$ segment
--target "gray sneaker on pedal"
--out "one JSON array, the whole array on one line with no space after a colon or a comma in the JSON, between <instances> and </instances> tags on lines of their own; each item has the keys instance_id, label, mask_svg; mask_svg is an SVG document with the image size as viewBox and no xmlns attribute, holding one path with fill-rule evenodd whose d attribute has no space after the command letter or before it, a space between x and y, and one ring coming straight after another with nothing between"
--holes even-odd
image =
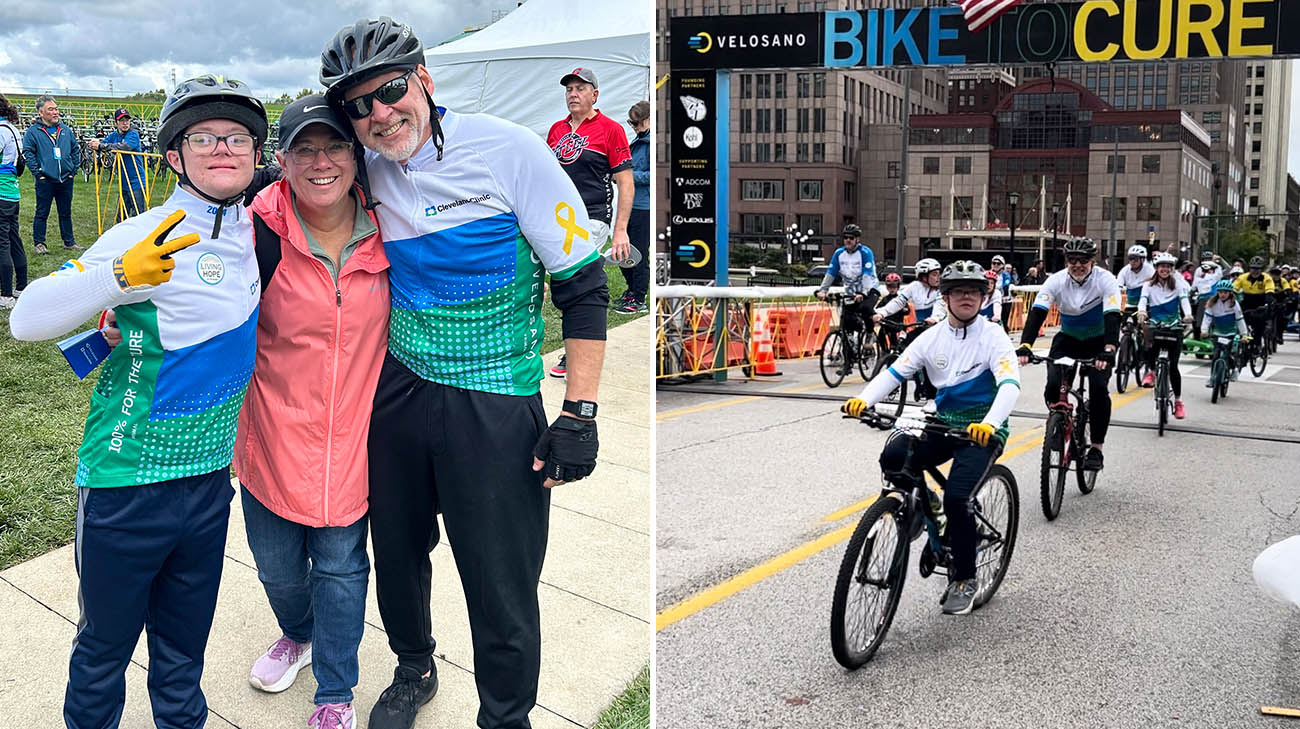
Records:
<instances>
[{"instance_id":1,"label":"gray sneaker on pedal","mask_svg":"<svg viewBox=\"0 0 1300 729\"><path fill-rule=\"evenodd\" d=\"M965 615L970 613L974 606L974 601L977 590L977 582L974 578L965 580L960 580L950 583L945 593L942 605L942 613L950 615Z\"/></svg>"}]
</instances>

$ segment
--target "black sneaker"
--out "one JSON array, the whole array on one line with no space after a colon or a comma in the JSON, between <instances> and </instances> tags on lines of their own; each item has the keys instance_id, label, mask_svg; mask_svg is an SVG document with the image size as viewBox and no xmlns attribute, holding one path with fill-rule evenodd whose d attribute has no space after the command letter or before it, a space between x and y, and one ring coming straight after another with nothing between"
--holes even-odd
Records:
<instances>
[{"instance_id":1,"label":"black sneaker","mask_svg":"<svg viewBox=\"0 0 1300 729\"><path fill-rule=\"evenodd\" d=\"M942 613L950 615L966 615L972 611L977 588L977 582L974 578L950 583L945 593L942 605Z\"/></svg>"},{"instance_id":2,"label":"black sneaker","mask_svg":"<svg viewBox=\"0 0 1300 729\"><path fill-rule=\"evenodd\" d=\"M1091 447L1086 455L1084 459L1084 470L1102 470L1104 466L1104 462L1102 451L1095 447Z\"/></svg>"},{"instance_id":3,"label":"black sneaker","mask_svg":"<svg viewBox=\"0 0 1300 729\"><path fill-rule=\"evenodd\" d=\"M436 665L432 665L429 677L422 678L416 670L401 666L396 667L393 683L382 692L370 714L368 726L372 729L409 729L414 723L418 710L436 694L438 687Z\"/></svg>"},{"instance_id":4,"label":"black sneaker","mask_svg":"<svg viewBox=\"0 0 1300 729\"><path fill-rule=\"evenodd\" d=\"M613 310L618 311L629 303L632 299L630 293L626 292L621 298L611 303L610 308Z\"/></svg>"}]
</instances>

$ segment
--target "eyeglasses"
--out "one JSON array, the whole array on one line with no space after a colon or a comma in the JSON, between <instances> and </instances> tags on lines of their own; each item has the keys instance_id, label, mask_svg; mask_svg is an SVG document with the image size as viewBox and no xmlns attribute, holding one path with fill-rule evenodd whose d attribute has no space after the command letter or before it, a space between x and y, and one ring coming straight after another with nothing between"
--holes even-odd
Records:
<instances>
[{"instance_id":1,"label":"eyeglasses","mask_svg":"<svg viewBox=\"0 0 1300 729\"><path fill-rule=\"evenodd\" d=\"M352 155L353 143L346 141L335 141L328 143L325 147L319 148L308 145L298 145L289 149L288 154L295 164L306 166L314 163L319 153L324 152L327 158L332 162L339 164L345 163Z\"/></svg>"},{"instance_id":2,"label":"eyeglasses","mask_svg":"<svg viewBox=\"0 0 1300 729\"><path fill-rule=\"evenodd\" d=\"M1072 265L1083 265L1091 261L1091 257L1081 256L1067 256L1066 259L1067 264Z\"/></svg>"},{"instance_id":3,"label":"eyeglasses","mask_svg":"<svg viewBox=\"0 0 1300 729\"><path fill-rule=\"evenodd\" d=\"M371 92L350 100L344 100L343 109L350 118L356 120L364 119L373 112L373 101L377 100L386 105L391 105L401 100L406 94L408 90L408 78L415 71L413 69L402 76L392 79Z\"/></svg>"},{"instance_id":4,"label":"eyeglasses","mask_svg":"<svg viewBox=\"0 0 1300 729\"><path fill-rule=\"evenodd\" d=\"M947 295L953 298L983 298L986 292L982 290L967 287L961 288L953 288L948 291Z\"/></svg>"},{"instance_id":5,"label":"eyeglasses","mask_svg":"<svg viewBox=\"0 0 1300 729\"><path fill-rule=\"evenodd\" d=\"M847 241L852 240L859 240L861 236L855 235L843 235L841 239Z\"/></svg>"},{"instance_id":6,"label":"eyeglasses","mask_svg":"<svg viewBox=\"0 0 1300 729\"><path fill-rule=\"evenodd\" d=\"M195 132L182 135L182 139L186 142L191 150L197 153L206 155L215 153L217 145L223 141L231 154L237 156L244 156L252 153L255 146L255 139L251 134L241 133L221 136L205 132Z\"/></svg>"}]
</instances>

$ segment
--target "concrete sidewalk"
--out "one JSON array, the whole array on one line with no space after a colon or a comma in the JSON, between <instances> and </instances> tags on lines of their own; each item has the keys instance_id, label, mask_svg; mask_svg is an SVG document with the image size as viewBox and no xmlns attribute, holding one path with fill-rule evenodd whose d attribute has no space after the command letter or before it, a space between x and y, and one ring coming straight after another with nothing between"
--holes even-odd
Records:
<instances>
[{"instance_id":1,"label":"concrete sidewalk","mask_svg":"<svg viewBox=\"0 0 1300 729\"><path fill-rule=\"evenodd\" d=\"M549 545L540 591L543 649L538 705L529 718L537 729L588 726L649 660L652 632L650 488L650 316L610 330L600 390L600 453L598 469L587 480L557 488L553 494ZM68 658L78 615L72 545L0 572L0 664L0 725L60 728ZM270 696L251 688L246 680L252 663L279 634L246 543L238 496L233 500L224 574L212 633L208 645L203 686L210 706L209 729L271 729L304 727L311 711L315 679L307 669L290 690ZM417 727L474 727L477 705L470 637L462 590L444 532L444 541L434 552L433 626L438 646L439 694L421 712ZM355 691L359 728L392 676L395 660L388 648L375 600L372 572L366 630L360 647L361 679ZM145 683L148 658L143 638L127 671L127 702L122 728L153 727ZM549 419L559 413L564 381L548 377L541 387ZM546 356L548 367L559 354Z\"/></svg>"}]
</instances>

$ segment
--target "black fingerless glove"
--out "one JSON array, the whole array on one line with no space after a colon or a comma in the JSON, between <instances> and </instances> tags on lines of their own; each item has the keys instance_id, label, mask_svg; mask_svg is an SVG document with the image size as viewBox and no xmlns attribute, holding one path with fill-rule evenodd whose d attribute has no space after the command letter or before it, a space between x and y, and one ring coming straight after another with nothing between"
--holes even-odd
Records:
<instances>
[{"instance_id":1,"label":"black fingerless glove","mask_svg":"<svg viewBox=\"0 0 1300 729\"><path fill-rule=\"evenodd\" d=\"M533 451L534 458L545 462L543 473L545 477L563 482L580 480L591 474L594 469L598 448L597 426L595 420L586 420L560 415L540 437Z\"/></svg>"}]
</instances>

